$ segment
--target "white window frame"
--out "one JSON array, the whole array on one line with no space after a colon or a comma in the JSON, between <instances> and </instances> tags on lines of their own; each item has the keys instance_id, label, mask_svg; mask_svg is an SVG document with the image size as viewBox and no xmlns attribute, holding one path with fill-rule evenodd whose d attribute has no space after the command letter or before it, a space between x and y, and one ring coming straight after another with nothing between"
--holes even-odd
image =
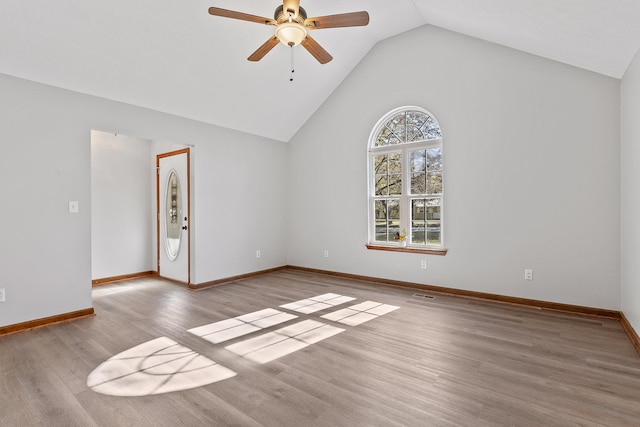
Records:
<instances>
[{"instance_id":1,"label":"white window frame","mask_svg":"<svg viewBox=\"0 0 640 427\"><path fill-rule=\"evenodd\" d=\"M435 116L425 109L417 106L403 106L389 112L378 121L370 134L367 153L368 193L368 241L370 246L391 247L399 247L399 242L390 242L376 241L375 206L376 200L393 199L399 199L400 209L400 230L407 230L407 248L440 250L444 250L444 176L442 180L442 192L438 195L415 195L409 194L411 181L410 160L410 155L412 151L438 148L442 148L442 171L444 175L444 164L443 137L435 139L424 140L376 147L375 143L379 134L390 119L400 113L415 111L428 115L440 126ZM416 243L410 242L411 203L412 199L424 199L440 198L440 245ZM400 152L401 157L402 179L402 186L401 195L395 196L375 196L374 156Z\"/></svg>"}]
</instances>

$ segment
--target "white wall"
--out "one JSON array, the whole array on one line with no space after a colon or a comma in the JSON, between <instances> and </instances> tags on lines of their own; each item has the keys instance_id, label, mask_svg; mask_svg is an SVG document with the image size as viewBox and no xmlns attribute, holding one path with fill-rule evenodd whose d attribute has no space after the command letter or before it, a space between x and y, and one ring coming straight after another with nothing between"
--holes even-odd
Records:
<instances>
[{"instance_id":1,"label":"white wall","mask_svg":"<svg viewBox=\"0 0 640 427\"><path fill-rule=\"evenodd\" d=\"M7 301L0 304L0 327L91 307L91 148L90 144L91 130L96 129L153 140L176 141L193 146L197 153L194 164L195 182L195 222L192 229L197 235L192 243L196 259L192 281L196 284L230 276L283 265L286 261L285 243L279 239L287 232L282 207L285 203L286 144L124 104L0 75L0 131L3 153L0 157L0 170L5 189L0 217L3 243L0 247L0 287L5 288ZM68 214L68 200L80 201L80 213ZM263 249L263 258L255 259L255 249Z\"/></svg>"},{"instance_id":2,"label":"white wall","mask_svg":"<svg viewBox=\"0 0 640 427\"><path fill-rule=\"evenodd\" d=\"M521 52L426 25L379 43L366 57L290 142L289 264L321 269L513 296L610 309L620 309L619 81ZM431 111L441 124L444 138L445 185L445 245L450 251L445 257L366 250L367 237L367 138L374 125L386 112L403 105L419 105ZM534 269L534 281L524 281L524 268ZM421 259L428 259L428 270L420 270ZM323 249L329 249L329 258L323 258Z\"/></svg>"},{"instance_id":3,"label":"white wall","mask_svg":"<svg viewBox=\"0 0 640 427\"><path fill-rule=\"evenodd\" d=\"M93 280L157 270L155 262L156 252L153 242L155 231L154 211L155 185L154 177L155 161L151 156L151 141L124 135L98 131L91 131L91 178L92 276Z\"/></svg>"},{"instance_id":4,"label":"white wall","mask_svg":"<svg viewBox=\"0 0 640 427\"><path fill-rule=\"evenodd\" d=\"M640 119L640 56L639 52L634 59L623 77L621 85L621 241L622 255L621 270L622 310L636 331L640 331L640 261L640 196Z\"/></svg>"}]
</instances>

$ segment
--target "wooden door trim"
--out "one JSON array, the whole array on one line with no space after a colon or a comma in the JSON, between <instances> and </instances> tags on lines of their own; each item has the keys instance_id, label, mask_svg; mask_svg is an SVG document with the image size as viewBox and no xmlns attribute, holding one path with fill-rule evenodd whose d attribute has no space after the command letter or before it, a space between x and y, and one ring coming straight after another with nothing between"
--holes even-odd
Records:
<instances>
[{"instance_id":1,"label":"wooden door trim","mask_svg":"<svg viewBox=\"0 0 640 427\"><path fill-rule=\"evenodd\" d=\"M190 185L191 183L190 160L190 148L186 148L159 154L156 155L156 223L157 241L157 269L158 275L161 275L160 266L160 190L160 180L159 175L160 159L182 154L186 154L187 158L187 232L187 249L188 265L187 286L191 283L190 279L191 267L191 195Z\"/></svg>"}]
</instances>

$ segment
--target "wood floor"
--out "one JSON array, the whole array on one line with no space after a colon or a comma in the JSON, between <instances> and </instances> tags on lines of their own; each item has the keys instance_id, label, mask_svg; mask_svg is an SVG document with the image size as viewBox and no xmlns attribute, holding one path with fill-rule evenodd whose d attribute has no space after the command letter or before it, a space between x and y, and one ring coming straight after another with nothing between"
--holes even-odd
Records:
<instances>
[{"instance_id":1,"label":"wood floor","mask_svg":"<svg viewBox=\"0 0 640 427\"><path fill-rule=\"evenodd\" d=\"M640 357L616 320L591 318L442 295L432 299L413 296L417 291L291 270L284 270L197 292L190 291L177 284L149 277L93 288L96 316L0 338L0 427L27 426L458 426L640 426ZM234 377L189 390L136 397L118 397L98 393L87 386L87 378L94 369L114 355L159 337L166 337L236 372ZM315 320L344 331L266 363L258 363L224 348L304 320ZM191 333L190 329L268 308L295 314L298 318L217 345ZM368 300L399 308L351 326L321 316ZM339 306L307 314L278 307L327 292L356 298Z\"/></svg>"}]
</instances>

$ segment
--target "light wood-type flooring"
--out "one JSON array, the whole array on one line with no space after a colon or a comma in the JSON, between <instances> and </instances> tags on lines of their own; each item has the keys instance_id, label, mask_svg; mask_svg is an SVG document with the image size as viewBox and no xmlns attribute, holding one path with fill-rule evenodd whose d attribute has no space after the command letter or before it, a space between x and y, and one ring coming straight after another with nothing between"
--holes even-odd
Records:
<instances>
[{"instance_id":1,"label":"light wood-type flooring","mask_svg":"<svg viewBox=\"0 0 640 427\"><path fill-rule=\"evenodd\" d=\"M0 426L8 426L370 426L640 426L640 358L618 321L548 311L437 294L433 299L414 296L419 291L293 270L283 270L196 292L174 283L155 278L136 279L93 288L93 303L97 316L0 337ZM89 374L106 360L126 350L162 336L168 338L235 372L234 377L192 389L135 397L120 397L98 393L86 385ZM255 360L226 348L235 348L279 329L308 320L322 323L336 333L269 361ZM296 318L218 343L210 342L189 330L269 308L298 316ZM352 297L351 301L307 314L279 307L308 298L328 294ZM358 315L359 322L342 322L323 316L367 301L382 304L377 315Z\"/></svg>"}]
</instances>

